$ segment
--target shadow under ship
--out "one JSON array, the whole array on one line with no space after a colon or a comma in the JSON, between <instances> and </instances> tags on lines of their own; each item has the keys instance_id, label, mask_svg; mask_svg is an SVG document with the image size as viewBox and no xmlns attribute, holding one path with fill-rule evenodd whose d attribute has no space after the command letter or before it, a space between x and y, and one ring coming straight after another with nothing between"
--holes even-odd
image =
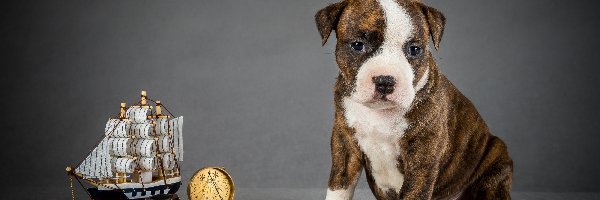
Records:
<instances>
[{"instance_id":1,"label":"shadow under ship","mask_svg":"<svg viewBox=\"0 0 600 200\"><path fill-rule=\"evenodd\" d=\"M183 123L183 117L174 117L161 103L147 98L145 91L142 91L141 100L134 106L126 107L126 103L121 103L119 116L108 120L103 137L85 159L74 168L67 167L67 173L78 181L82 187L86 188L79 180L83 180L94 186L86 189L87 194L93 199L146 199L173 196L181 186L180 163L183 157L182 129ZM162 111L163 107L169 114L164 115ZM154 107L147 103L150 101L154 103Z\"/></svg>"}]
</instances>

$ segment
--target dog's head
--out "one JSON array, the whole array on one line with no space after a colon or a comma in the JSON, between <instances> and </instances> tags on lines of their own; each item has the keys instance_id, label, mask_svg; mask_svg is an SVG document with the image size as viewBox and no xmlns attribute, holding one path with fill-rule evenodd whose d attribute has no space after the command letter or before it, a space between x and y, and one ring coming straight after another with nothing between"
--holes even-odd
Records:
<instances>
[{"instance_id":1,"label":"dog's head","mask_svg":"<svg viewBox=\"0 0 600 200\"><path fill-rule=\"evenodd\" d=\"M337 39L336 52L336 61L341 71L341 78L344 83L344 94L352 100L374 109L385 109L398 108L404 110L409 109L417 94L428 81L429 74L434 62L428 45L431 37L436 50L438 49L443 32L445 22L445 18L440 12L417 1L403 0L345 0L320 10L315 16L318 29L324 45L331 32L335 30Z\"/></svg>"}]
</instances>

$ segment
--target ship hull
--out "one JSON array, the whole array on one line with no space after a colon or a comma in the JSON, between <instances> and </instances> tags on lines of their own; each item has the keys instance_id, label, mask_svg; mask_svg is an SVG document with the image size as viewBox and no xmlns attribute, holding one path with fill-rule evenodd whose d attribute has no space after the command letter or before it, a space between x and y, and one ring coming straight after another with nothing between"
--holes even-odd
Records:
<instances>
[{"instance_id":1,"label":"ship hull","mask_svg":"<svg viewBox=\"0 0 600 200\"><path fill-rule=\"evenodd\" d=\"M169 184L153 186L144 188L143 187L137 188L120 188L123 190L100 190L97 188L89 188L88 191L94 200L102 200L130 199L143 199L157 197L167 197L172 194L175 194L179 189L181 185L181 182L177 182Z\"/></svg>"}]
</instances>

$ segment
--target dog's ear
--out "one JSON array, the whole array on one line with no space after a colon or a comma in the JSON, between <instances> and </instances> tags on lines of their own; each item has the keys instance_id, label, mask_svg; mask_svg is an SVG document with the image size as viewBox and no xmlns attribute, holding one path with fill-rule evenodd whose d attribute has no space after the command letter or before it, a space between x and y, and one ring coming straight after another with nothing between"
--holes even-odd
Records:
<instances>
[{"instance_id":1,"label":"dog's ear","mask_svg":"<svg viewBox=\"0 0 600 200\"><path fill-rule=\"evenodd\" d=\"M446 20L443 14L439 11L435 9L422 4L421 5L422 11L425 15L427 24L432 38L435 49L438 50L440 45L441 40L444 30L445 26L445 22Z\"/></svg>"},{"instance_id":2,"label":"dog's ear","mask_svg":"<svg viewBox=\"0 0 600 200\"><path fill-rule=\"evenodd\" d=\"M318 11L315 16L315 19L317 27L322 39L322 45L324 45L329 37L334 28L336 27L340 16L347 4L345 0L344 1L332 4Z\"/></svg>"}]
</instances>

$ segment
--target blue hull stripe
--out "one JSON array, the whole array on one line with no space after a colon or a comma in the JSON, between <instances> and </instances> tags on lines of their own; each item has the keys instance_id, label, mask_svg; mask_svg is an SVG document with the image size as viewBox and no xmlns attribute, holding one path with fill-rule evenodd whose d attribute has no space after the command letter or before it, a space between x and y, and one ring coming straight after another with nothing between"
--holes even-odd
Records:
<instances>
[{"instance_id":1,"label":"blue hull stripe","mask_svg":"<svg viewBox=\"0 0 600 200\"><path fill-rule=\"evenodd\" d=\"M95 200L110 199L127 199L124 193L132 193L132 197L138 196L138 192L142 196L146 195L146 192L150 192L151 195L165 194L165 189L170 189L168 194L173 194L177 192L181 185L181 182L177 182L172 184L163 185L147 188L128 188L121 191L117 190L99 190L96 188L88 188L89 193Z\"/></svg>"}]
</instances>

